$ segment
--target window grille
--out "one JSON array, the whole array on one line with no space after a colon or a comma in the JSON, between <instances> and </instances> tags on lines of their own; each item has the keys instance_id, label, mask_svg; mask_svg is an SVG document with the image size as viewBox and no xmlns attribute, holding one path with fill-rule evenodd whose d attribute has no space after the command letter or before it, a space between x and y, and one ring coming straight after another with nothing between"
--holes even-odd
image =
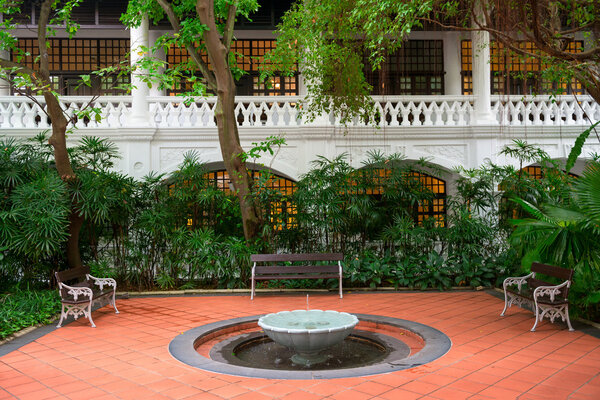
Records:
<instances>
[{"instance_id":1,"label":"window grille","mask_svg":"<svg viewBox=\"0 0 600 400\"><path fill-rule=\"evenodd\" d=\"M119 94L123 92L114 88L115 84L129 83L129 77L110 77L106 80L92 79L93 89L80 84L80 75L89 73L95 70L117 64L124 59L129 49L129 39L61 39L55 38L49 40L48 57L51 81L56 85L54 89L61 94L69 95L94 93L98 91L102 94ZM34 70L38 70L38 64L34 61L39 54L38 39L18 39L18 47L21 51L13 51L11 56L13 60L23 63Z\"/></svg>"},{"instance_id":2,"label":"window grille","mask_svg":"<svg viewBox=\"0 0 600 400\"><path fill-rule=\"evenodd\" d=\"M441 227L445 226L446 212L446 183L445 181L427 174L418 172L410 172L411 177L419 179L423 187L431 191L433 195L433 199L420 202L416 208L415 212L416 220L419 225L422 225L425 220L432 217L435 221L436 225Z\"/></svg>"},{"instance_id":3,"label":"window grille","mask_svg":"<svg viewBox=\"0 0 600 400\"><path fill-rule=\"evenodd\" d=\"M505 195L503 195L500 200L501 213L500 215L503 220L523 218L524 212L513 202ZM541 181L544 177L545 171L541 166L526 166L521 169L523 179L531 179L537 181ZM503 191L507 190L505 182L498 184L498 190ZM572 178L578 178L579 176L570 172L567 175ZM546 170L550 175L553 170Z\"/></svg>"},{"instance_id":4,"label":"window grille","mask_svg":"<svg viewBox=\"0 0 600 400\"><path fill-rule=\"evenodd\" d=\"M421 186L432 194L432 199L422 201L412 209L414 221L421 226L427 218L433 218L436 225L441 227L445 226L446 214L446 202L447 194L445 181L422 172L410 171L407 177L409 179L416 179ZM391 174L391 170L382 168L359 169L359 179L363 181L364 185L358 185L356 181L351 184L357 187L354 193L363 193L374 197L378 200L381 200L388 180Z\"/></svg>"},{"instance_id":5,"label":"window grille","mask_svg":"<svg viewBox=\"0 0 600 400\"><path fill-rule=\"evenodd\" d=\"M490 48L491 93L500 95L517 94L549 94L559 92L566 94L583 94L584 90L580 82L574 79L569 82L554 82L542 78L541 73L546 67L538 57L523 57L513 54L500 43L491 41ZM461 44L461 63L462 93L468 95L473 93L472 78L472 58L473 52L471 40L464 40ZM538 51L532 42L519 42L518 46L525 51L536 54ZM569 42L568 51L576 53L583 51L583 41Z\"/></svg>"},{"instance_id":6,"label":"window grille","mask_svg":"<svg viewBox=\"0 0 600 400\"><path fill-rule=\"evenodd\" d=\"M231 52L236 55L237 67L243 70L247 73L236 83L238 95L267 96L283 95L288 96L298 95L298 78L297 74L290 76L274 76L268 83L260 82L259 77L259 66L267 52L275 48L276 40L250 39L240 39L232 42L231 47ZM189 68L190 73L195 73L195 67L190 61L189 54L185 48L177 47L171 47L167 52L166 60L169 65L172 65L189 63ZM192 89L188 82L180 82L167 91L169 95L176 95ZM210 66L207 55L202 53L203 60Z\"/></svg>"},{"instance_id":7,"label":"window grille","mask_svg":"<svg viewBox=\"0 0 600 400\"><path fill-rule=\"evenodd\" d=\"M267 206L266 216L275 230L283 230L292 228L297 226L297 219L296 221L297 210L290 198L296 190L296 183L287 178L272 174L266 184L266 188L274 191L276 195L273 201ZM214 170L206 173L204 176L207 186L223 192L228 195L233 195L233 185L226 170ZM187 225L191 227L199 225L205 225L210 226L216 223L214 215L209 208L201 209L195 204L190 211L187 221ZM254 170L250 173L254 181L258 180L263 172Z\"/></svg>"},{"instance_id":8,"label":"window grille","mask_svg":"<svg viewBox=\"0 0 600 400\"><path fill-rule=\"evenodd\" d=\"M365 55L365 77L367 81L373 88L372 94L377 95L444 95L444 87L443 40L410 40L404 42L401 48L394 53L389 55L379 69L374 71L369 64Z\"/></svg>"}]
</instances>

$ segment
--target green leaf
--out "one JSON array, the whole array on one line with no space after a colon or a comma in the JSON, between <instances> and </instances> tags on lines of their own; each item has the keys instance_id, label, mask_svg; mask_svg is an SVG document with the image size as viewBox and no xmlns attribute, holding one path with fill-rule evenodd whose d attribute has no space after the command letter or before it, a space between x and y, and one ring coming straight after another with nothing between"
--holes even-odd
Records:
<instances>
[{"instance_id":1,"label":"green leaf","mask_svg":"<svg viewBox=\"0 0 600 400\"><path fill-rule=\"evenodd\" d=\"M565 169L567 173L572 169L581 153L584 145L586 141L590 134L600 122L598 121L593 124L587 129L580 134L577 138L574 145L569 154L566 164Z\"/></svg>"}]
</instances>

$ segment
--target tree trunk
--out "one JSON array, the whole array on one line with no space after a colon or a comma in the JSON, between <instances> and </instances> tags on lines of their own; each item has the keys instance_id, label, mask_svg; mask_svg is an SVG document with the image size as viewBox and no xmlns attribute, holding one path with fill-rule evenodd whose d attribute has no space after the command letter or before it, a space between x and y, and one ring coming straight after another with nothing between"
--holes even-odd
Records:
<instances>
[{"instance_id":1,"label":"tree trunk","mask_svg":"<svg viewBox=\"0 0 600 400\"><path fill-rule=\"evenodd\" d=\"M252 194L252 181L245 163L241 157L244 152L240 144L237 122L235 115L235 96L236 90L228 59L228 48L223 42L215 23L214 4L213 0L198 0L196 7L198 16L201 22L209 28L204 34L204 41L216 83L217 101L215 112L217 122L219 141L222 155L226 169L233 184L240 204L244 234L247 241L251 240L259 236L260 220ZM233 22L235 18L235 5L230 5L229 16L232 20L228 22L229 29L233 29ZM224 36L230 41L232 37L226 32Z\"/></svg>"},{"instance_id":2,"label":"tree trunk","mask_svg":"<svg viewBox=\"0 0 600 400\"><path fill-rule=\"evenodd\" d=\"M231 77L231 86L229 90L219 91L215 115L217 122L219 139L222 156L230 179L233 183L240 205L243 225L244 235L248 241L257 237L259 233L260 222L252 193L252 179L245 164L240 157L243 151L239 141L238 129L234 111L235 109L235 86Z\"/></svg>"},{"instance_id":3,"label":"tree trunk","mask_svg":"<svg viewBox=\"0 0 600 400\"><path fill-rule=\"evenodd\" d=\"M47 25L51 9L52 0L45 0L41 7L38 25L38 43L40 54L40 79L44 84L42 87L46 88L43 93L46 104L46 111L50 119L52 128L52 134L48 142L54 148L55 164L57 172L61 178L67 185L71 185L77 178L72 168L67 150L66 139L66 132L69 121L67 119L55 94L51 91L52 85L50 81L50 71L48 61L48 52L46 32ZM84 219L76 214L76 204L73 200L71 208L71 213L69 231L69 236L67 244L67 259L70 268L75 268L82 265L79 249L79 235Z\"/></svg>"}]
</instances>

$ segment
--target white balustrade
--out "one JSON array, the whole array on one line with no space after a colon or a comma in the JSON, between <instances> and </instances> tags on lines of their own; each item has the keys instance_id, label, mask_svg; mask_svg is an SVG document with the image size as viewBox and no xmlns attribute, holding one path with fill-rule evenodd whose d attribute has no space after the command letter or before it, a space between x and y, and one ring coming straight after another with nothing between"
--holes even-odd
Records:
<instances>
[{"instance_id":1,"label":"white balustrade","mask_svg":"<svg viewBox=\"0 0 600 400\"><path fill-rule=\"evenodd\" d=\"M588 125L600 120L600 106L589 96L521 96L513 95L511 96L492 96L492 111L499 124L509 126L536 126L545 125L555 126Z\"/></svg>"},{"instance_id":2,"label":"white balustrade","mask_svg":"<svg viewBox=\"0 0 600 400\"><path fill-rule=\"evenodd\" d=\"M91 97L73 96L62 96L60 103L68 119L72 118L74 126L78 128L116 128L124 126L127 117L130 112L131 100L129 96L113 96L99 97L90 103ZM5 96L0 98L0 129L47 129L51 126L45 111L45 100L39 96L36 101L22 96ZM89 117L77 117L78 112L85 109L96 110L100 116L99 121L96 121L95 112L91 113Z\"/></svg>"},{"instance_id":3,"label":"white balustrade","mask_svg":"<svg viewBox=\"0 0 600 400\"><path fill-rule=\"evenodd\" d=\"M600 119L600 106L589 96L492 96L492 112L498 123L505 126L546 125L588 125ZM474 120L473 96L374 96L374 117L380 126L395 127L422 127L470 126ZM297 127L305 124L301 121L299 105L303 98L295 96L238 96L236 100L235 113L239 127ZM215 110L217 98L211 97L199 99L189 105L184 103L182 98L162 96L158 97L148 97L150 125L158 129L179 128L216 128ZM62 96L60 100L67 116L72 117L76 128L107 128L112 129L128 127L127 121L131 114L131 96L110 96L96 98L88 107L89 97ZM37 98L39 104L25 97L15 96L0 97L0 129L49 129L49 120L43 109L43 98ZM98 111L100 118L76 117L81 110L91 106ZM367 122L363 119L357 118L348 125L353 126L365 126ZM333 125L340 122L331 116L323 119ZM305 125L313 126L324 122L312 122Z\"/></svg>"}]
</instances>

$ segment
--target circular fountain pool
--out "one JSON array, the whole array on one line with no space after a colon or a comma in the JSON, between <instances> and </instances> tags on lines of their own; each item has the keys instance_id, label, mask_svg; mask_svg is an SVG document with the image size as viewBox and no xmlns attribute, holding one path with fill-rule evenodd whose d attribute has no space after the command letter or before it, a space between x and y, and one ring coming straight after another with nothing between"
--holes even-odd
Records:
<instances>
[{"instance_id":1,"label":"circular fountain pool","mask_svg":"<svg viewBox=\"0 0 600 400\"><path fill-rule=\"evenodd\" d=\"M284 345L275 342L263 333L259 332L236 336L216 344L210 351L209 355L212 360L249 368L297 371L320 371L340 369L348 369L367 366L381 362L387 358L401 359L407 357L411 351L408 345L401 341L388 336L368 331L356 330L341 341L319 352L318 362L306 364L303 360L298 361L296 351Z\"/></svg>"},{"instance_id":2,"label":"circular fountain pool","mask_svg":"<svg viewBox=\"0 0 600 400\"><path fill-rule=\"evenodd\" d=\"M285 379L321 379L360 376L391 372L426 364L444 355L451 347L450 339L440 331L417 322L367 314L355 314L359 322L352 334L340 344L325 353L326 360L315 365L307 366L299 365L289 361L291 350L272 342L257 325L260 316L252 316L217 322L191 329L175 337L169 345L169 350L173 357L188 365L212 372L251 377Z\"/></svg>"}]
</instances>

